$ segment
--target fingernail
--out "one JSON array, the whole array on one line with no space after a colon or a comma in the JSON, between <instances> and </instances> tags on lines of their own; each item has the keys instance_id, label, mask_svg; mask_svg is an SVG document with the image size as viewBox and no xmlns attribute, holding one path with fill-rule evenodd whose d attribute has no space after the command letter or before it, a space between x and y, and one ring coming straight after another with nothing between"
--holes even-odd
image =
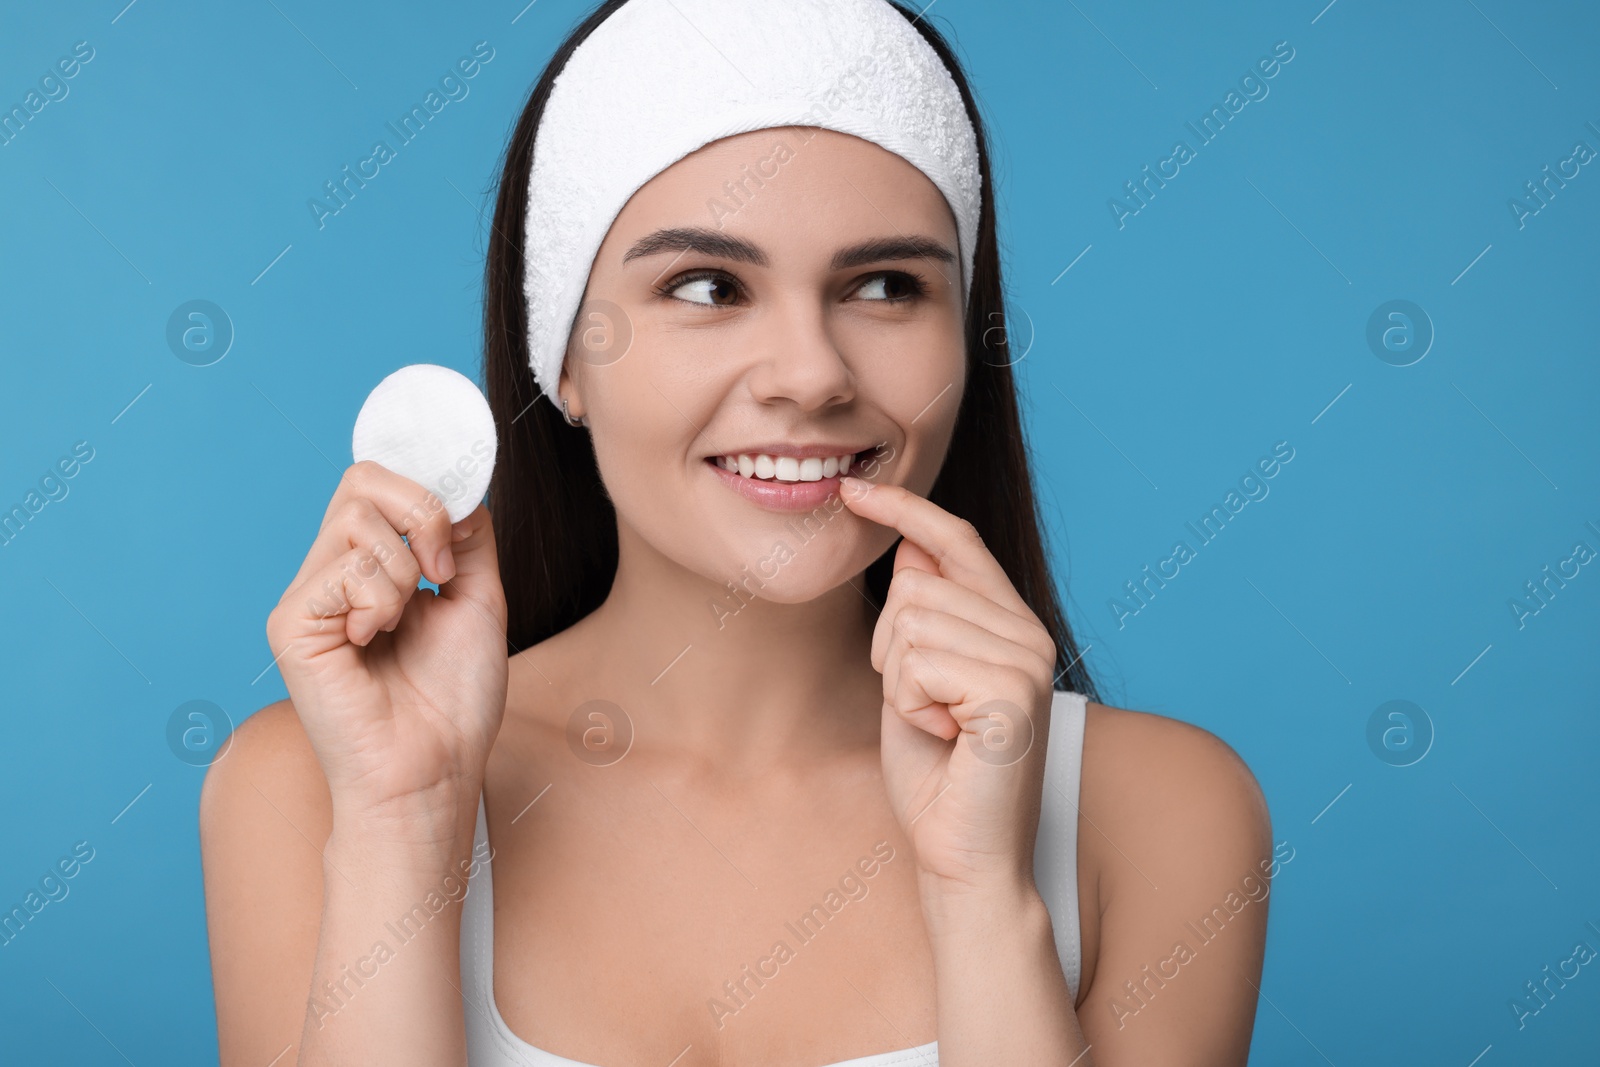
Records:
<instances>
[{"instance_id":1,"label":"fingernail","mask_svg":"<svg viewBox=\"0 0 1600 1067\"><path fill-rule=\"evenodd\" d=\"M851 489L859 493L863 493L872 488L872 483L851 475L846 475L841 478L841 486Z\"/></svg>"},{"instance_id":2,"label":"fingernail","mask_svg":"<svg viewBox=\"0 0 1600 1067\"><path fill-rule=\"evenodd\" d=\"M449 548L441 549L436 559L436 569L440 575L441 582L447 582L455 576L455 567L453 556Z\"/></svg>"}]
</instances>

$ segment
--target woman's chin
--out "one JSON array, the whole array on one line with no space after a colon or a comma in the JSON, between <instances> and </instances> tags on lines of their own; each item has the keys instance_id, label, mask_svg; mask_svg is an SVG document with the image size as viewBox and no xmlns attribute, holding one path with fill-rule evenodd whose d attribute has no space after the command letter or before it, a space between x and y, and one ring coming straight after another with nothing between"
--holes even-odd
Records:
<instances>
[{"instance_id":1,"label":"woman's chin","mask_svg":"<svg viewBox=\"0 0 1600 1067\"><path fill-rule=\"evenodd\" d=\"M886 548L867 545L860 537L816 536L810 541L803 541L792 532L784 532L758 541L735 557L743 562L730 572L725 566L719 571L723 584L730 583L741 595L781 604L800 604L815 600L856 580L863 570Z\"/></svg>"}]
</instances>

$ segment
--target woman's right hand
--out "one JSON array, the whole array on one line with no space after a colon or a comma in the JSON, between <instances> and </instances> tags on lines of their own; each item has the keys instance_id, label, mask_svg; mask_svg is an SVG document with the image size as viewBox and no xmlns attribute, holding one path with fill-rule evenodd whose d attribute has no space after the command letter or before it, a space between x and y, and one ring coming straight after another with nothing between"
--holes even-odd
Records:
<instances>
[{"instance_id":1,"label":"woman's right hand","mask_svg":"<svg viewBox=\"0 0 1600 1067\"><path fill-rule=\"evenodd\" d=\"M336 816L351 815L370 825L429 814L457 818L450 805L470 795L475 803L491 744L503 716L507 689L506 610L490 513L484 505L452 527L442 501L418 483L367 460L346 469L306 559L268 619L267 636L297 712L326 777ZM438 593L417 588L419 575L440 586Z\"/></svg>"}]
</instances>

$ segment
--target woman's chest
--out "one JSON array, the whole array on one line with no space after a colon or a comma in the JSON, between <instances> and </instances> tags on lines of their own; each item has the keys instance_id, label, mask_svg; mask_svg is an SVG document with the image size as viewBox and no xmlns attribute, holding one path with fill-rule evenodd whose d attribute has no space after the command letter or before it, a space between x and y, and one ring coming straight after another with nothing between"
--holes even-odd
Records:
<instances>
[{"instance_id":1,"label":"woman's chest","mask_svg":"<svg viewBox=\"0 0 1600 1067\"><path fill-rule=\"evenodd\" d=\"M930 1042L936 1038L933 962L919 904L914 860L880 790L869 781L796 797L777 787L741 797L672 789L667 783L567 790L566 802L546 805L556 788L524 814L498 812L492 796L494 989L496 1004L513 1033L539 1048L588 1064L655 1062L681 1067L740 1064L811 1067Z\"/></svg>"}]
</instances>

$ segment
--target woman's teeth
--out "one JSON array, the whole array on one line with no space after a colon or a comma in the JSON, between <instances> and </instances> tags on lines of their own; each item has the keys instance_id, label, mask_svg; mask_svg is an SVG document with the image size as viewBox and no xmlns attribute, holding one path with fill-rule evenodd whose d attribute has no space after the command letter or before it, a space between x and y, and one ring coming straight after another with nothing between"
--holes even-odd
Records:
<instances>
[{"instance_id":1,"label":"woman's teeth","mask_svg":"<svg viewBox=\"0 0 1600 1067\"><path fill-rule=\"evenodd\" d=\"M742 453L717 457L715 462L724 469L746 478L791 482L816 481L829 477L847 474L855 454L799 459L794 457Z\"/></svg>"}]
</instances>

